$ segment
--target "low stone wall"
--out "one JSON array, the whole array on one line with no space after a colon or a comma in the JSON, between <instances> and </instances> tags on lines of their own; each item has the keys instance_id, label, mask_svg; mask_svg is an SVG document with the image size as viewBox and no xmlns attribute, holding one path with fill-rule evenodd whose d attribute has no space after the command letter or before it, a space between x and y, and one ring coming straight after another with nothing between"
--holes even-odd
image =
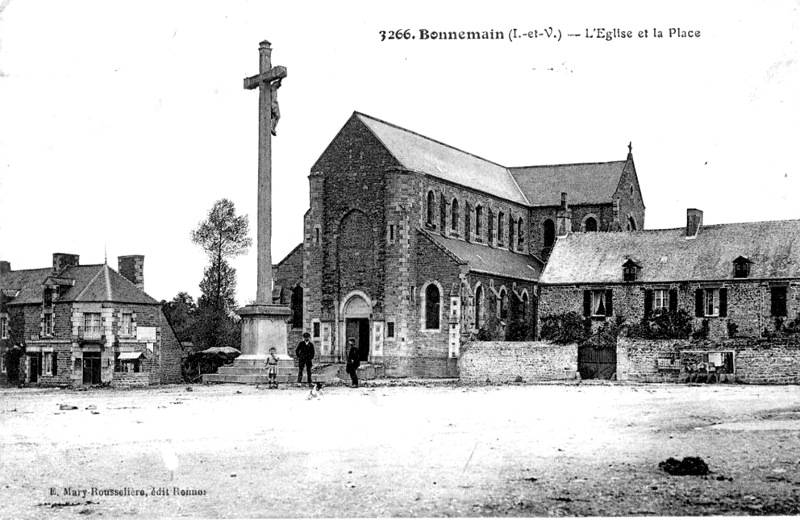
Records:
<instances>
[{"instance_id":1,"label":"low stone wall","mask_svg":"<svg viewBox=\"0 0 800 520\"><path fill-rule=\"evenodd\" d=\"M473 383L496 383L520 381L543 381L575 379L577 370L577 344L559 345L547 342L472 342L462 348L459 363L459 377L462 382Z\"/></svg>"},{"instance_id":2,"label":"low stone wall","mask_svg":"<svg viewBox=\"0 0 800 520\"><path fill-rule=\"evenodd\" d=\"M722 375L721 379L740 383L763 384L800 384L800 338L786 337L765 339L757 338L737 338L715 341L671 340L647 340L622 336L618 339L617 350L617 374L619 380L647 382L682 382L687 380L689 374L685 365L687 359L702 353L719 353L732 355L733 367L733 375Z\"/></svg>"},{"instance_id":3,"label":"low stone wall","mask_svg":"<svg viewBox=\"0 0 800 520\"><path fill-rule=\"evenodd\" d=\"M115 372L111 384L112 386L125 388L136 387L143 387L151 385L150 374L146 372L131 373L123 372Z\"/></svg>"},{"instance_id":4,"label":"low stone wall","mask_svg":"<svg viewBox=\"0 0 800 520\"><path fill-rule=\"evenodd\" d=\"M453 378L458 377L458 364L456 359L447 357L419 356L400 356L384 355L380 362L385 368L385 376L390 377L442 378Z\"/></svg>"}]
</instances>

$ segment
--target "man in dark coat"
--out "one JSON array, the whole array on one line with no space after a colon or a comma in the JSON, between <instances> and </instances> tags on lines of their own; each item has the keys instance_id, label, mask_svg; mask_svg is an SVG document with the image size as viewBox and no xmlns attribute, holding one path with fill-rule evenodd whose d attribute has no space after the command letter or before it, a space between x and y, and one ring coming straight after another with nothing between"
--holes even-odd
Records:
<instances>
[{"instance_id":1,"label":"man in dark coat","mask_svg":"<svg viewBox=\"0 0 800 520\"><path fill-rule=\"evenodd\" d=\"M357 368L360 366L360 358L358 349L356 346L354 338L350 338L348 341L346 364L346 372L351 376L351 388L358 388Z\"/></svg>"},{"instance_id":2,"label":"man in dark coat","mask_svg":"<svg viewBox=\"0 0 800 520\"><path fill-rule=\"evenodd\" d=\"M312 365L312 361L315 355L315 351L313 343L310 340L310 334L306 332L303 335L303 340L298 345L295 352L299 363L298 383L302 382L303 369L305 367L307 374L309 386L312 386L312 378L311 373Z\"/></svg>"}]
</instances>

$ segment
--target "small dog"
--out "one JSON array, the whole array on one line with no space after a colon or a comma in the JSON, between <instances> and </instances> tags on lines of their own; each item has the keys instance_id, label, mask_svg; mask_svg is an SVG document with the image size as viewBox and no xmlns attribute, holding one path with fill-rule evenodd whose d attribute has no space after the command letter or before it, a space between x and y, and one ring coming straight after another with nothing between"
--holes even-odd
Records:
<instances>
[{"instance_id":1,"label":"small dog","mask_svg":"<svg viewBox=\"0 0 800 520\"><path fill-rule=\"evenodd\" d=\"M320 397L323 395L322 389L324 384L320 382L315 382L312 387L307 398L309 400Z\"/></svg>"}]
</instances>

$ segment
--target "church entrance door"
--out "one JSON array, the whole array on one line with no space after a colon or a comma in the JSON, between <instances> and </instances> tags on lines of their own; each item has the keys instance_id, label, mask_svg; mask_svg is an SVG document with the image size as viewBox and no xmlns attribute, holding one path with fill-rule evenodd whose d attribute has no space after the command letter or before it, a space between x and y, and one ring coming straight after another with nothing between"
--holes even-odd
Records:
<instances>
[{"instance_id":1,"label":"church entrance door","mask_svg":"<svg viewBox=\"0 0 800 520\"><path fill-rule=\"evenodd\" d=\"M358 349L360 361L367 362L369 358L370 347L369 343L370 333L369 319L365 318L348 318L346 321L346 335L347 339L351 338L355 339L357 349Z\"/></svg>"},{"instance_id":2,"label":"church entrance door","mask_svg":"<svg viewBox=\"0 0 800 520\"><path fill-rule=\"evenodd\" d=\"M345 301L342 314L344 319L343 328L345 337L342 339L345 350L350 338L354 339L358 349L360 361L365 362L369 360L370 350L370 319L372 307L368 300L366 294L354 291ZM346 349L342 354L347 355Z\"/></svg>"}]
</instances>

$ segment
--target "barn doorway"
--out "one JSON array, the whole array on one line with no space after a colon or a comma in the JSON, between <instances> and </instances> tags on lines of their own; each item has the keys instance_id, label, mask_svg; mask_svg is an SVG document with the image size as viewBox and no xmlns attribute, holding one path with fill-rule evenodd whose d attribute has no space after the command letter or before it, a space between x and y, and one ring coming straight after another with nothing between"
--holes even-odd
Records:
<instances>
[{"instance_id":1,"label":"barn doorway","mask_svg":"<svg viewBox=\"0 0 800 520\"><path fill-rule=\"evenodd\" d=\"M578 350L578 369L582 379L612 379L616 373L616 348L599 348L592 346L581 346Z\"/></svg>"}]
</instances>

